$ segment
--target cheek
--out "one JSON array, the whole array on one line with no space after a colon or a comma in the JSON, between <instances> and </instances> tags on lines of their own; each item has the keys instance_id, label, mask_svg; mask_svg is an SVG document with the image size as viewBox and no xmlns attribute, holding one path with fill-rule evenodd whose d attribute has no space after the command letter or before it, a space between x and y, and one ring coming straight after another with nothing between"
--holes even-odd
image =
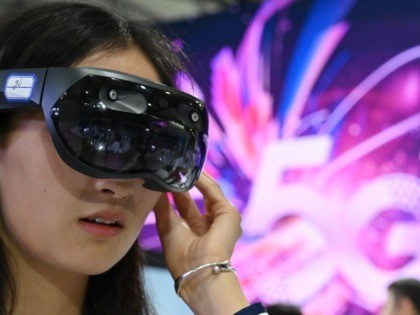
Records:
<instances>
[{"instance_id":1,"label":"cheek","mask_svg":"<svg viewBox=\"0 0 420 315\"><path fill-rule=\"evenodd\" d=\"M28 157L28 153L24 153L16 151L11 151L10 158L6 161L2 161L1 173L0 177L1 205L5 222L14 231L18 232L22 229L29 233L35 233L38 229L42 229L54 223L57 218L60 214L59 209L69 204L73 200L72 196L63 188L62 184L54 174L53 167L47 160L43 151L37 152Z\"/></svg>"},{"instance_id":2,"label":"cheek","mask_svg":"<svg viewBox=\"0 0 420 315\"><path fill-rule=\"evenodd\" d=\"M29 239L36 236L38 226L45 228L45 224L50 219L46 212L48 208L46 201L54 199L48 193L49 187L44 187L41 179L37 184L33 179L32 171L22 166L22 174L17 169L14 177L8 172L2 172L1 197L2 218L6 229L8 229L9 233L19 239L23 239L25 235L29 235ZM22 175L27 170L26 177ZM12 167L9 169L13 170L16 168ZM43 221L44 225L41 224Z\"/></svg>"},{"instance_id":3,"label":"cheek","mask_svg":"<svg viewBox=\"0 0 420 315\"><path fill-rule=\"evenodd\" d=\"M151 213L154 207L162 194L161 192L152 191L142 188L141 192L136 194L137 198L134 198L134 203L135 214L138 220L139 231L142 227L145 224L146 220Z\"/></svg>"},{"instance_id":4,"label":"cheek","mask_svg":"<svg viewBox=\"0 0 420 315\"><path fill-rule=\"evenodd\" d=\"M24 259L36 260L41 262L52 261L57 258L57 254L51 255L54 253L60 253L63 244L61 241L59 232L63 230L63 227L56 216L52 215L54 210L45 203L35 202L31 205L26 203L14 203L10 201L3 204L2 217L4 224L3 230L6 236L6 242L14 257L19 261L24 257ZM27 196L21 198L24 200Z\"/></svg>"}]
</instances>

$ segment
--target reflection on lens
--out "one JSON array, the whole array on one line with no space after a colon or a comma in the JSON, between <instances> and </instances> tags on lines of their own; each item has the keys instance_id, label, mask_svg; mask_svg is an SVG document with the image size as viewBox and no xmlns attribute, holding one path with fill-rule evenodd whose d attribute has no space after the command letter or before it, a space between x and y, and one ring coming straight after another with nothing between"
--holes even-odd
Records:
<instances>
[{"instance_id":1,"label":"reflection on lens","mask_svg":"<svg viewBox=\"0 0 420 315\"><path fill-rule=\"evenodd\" d=\"M84 128L81 135L82 141L86 143L90 146L99 151L105 151L109 153L117 154L122 154L128 152L130 148L130 138L127 134L118 135L116 131L111 129L98 126L91 126L93 127Z\"/></svg>"}]
</instances>

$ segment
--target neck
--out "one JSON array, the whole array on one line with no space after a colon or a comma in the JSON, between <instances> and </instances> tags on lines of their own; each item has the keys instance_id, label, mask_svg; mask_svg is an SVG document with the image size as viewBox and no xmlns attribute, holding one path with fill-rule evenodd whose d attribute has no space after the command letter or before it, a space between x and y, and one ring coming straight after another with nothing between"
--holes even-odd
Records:
<instances>
[{"instance_id":1,"label":"neck","mask_svg":"<svg viewBox=\"0 0 420 315\"><path fill-rule=\"evenodd\" d=\"M17 287L17 295L13 312L13 315L39 314L50 315L54 314L73 315L81 315L88 280L88 276L67 273L62 271L47 269L42 266L27 265L19 263L16 281Z\"/></svg>"}]
</instances>

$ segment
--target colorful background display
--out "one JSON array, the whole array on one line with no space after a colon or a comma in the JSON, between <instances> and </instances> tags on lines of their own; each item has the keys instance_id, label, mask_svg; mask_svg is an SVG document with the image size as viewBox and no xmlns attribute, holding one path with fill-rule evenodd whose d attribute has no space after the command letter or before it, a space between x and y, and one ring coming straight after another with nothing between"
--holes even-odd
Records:
<instances>
[{"instance_id":1,"label":"colorful background display","mask_svg":"<svg viewBox=\"0 0 420 315\"><path fill-rule=\"evenodd\" d=\"M196 83L192 86L180 78L180 86L205 100L209 105L211 116L209 151L205 170L217 179L226 194L243 215L243 235L238 244L232 262L249 299L271 304L281 301L300 305L307 315L376 314L384 301L388 284L398 278L410 276L420 278L420 4L417 0L380 1L376 0L319 0L315 1L267 0L258 6L246 8L232 7L231 11L215 16L176 23L170 26L180 38L174 42L174 49L185 50L192 58ZM141 242L149 250L159 251L159 244L151 217L141 236ZM201 198L193 191L198 203Z\"/></svg>"}]
</instances>

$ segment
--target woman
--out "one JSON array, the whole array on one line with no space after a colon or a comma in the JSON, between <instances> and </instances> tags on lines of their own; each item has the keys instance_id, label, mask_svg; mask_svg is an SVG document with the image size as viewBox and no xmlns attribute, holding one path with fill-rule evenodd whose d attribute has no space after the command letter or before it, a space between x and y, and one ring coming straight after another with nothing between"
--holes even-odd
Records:
<instances>
[{"instance_id":1,"label":"woman","mask_svg":"<svg viewBox=\"0 0 420 315\"><path fill-rule=\"evenodd\" d=\"M204 160L207 123L205 108L199 100L169 87L176 72L183 69L180 60L171 52L169 42L156 31L138 22L126 21L114 13L92 5L73 3L51 3L30 8L3 19L0 31L1 140L0 155L0 314L153 314L153 308L147 298L142 282L139 251L136 240L147 215L154 209L167 267L176 281L176 291L196 314L263 314L261 304L249 305L228 262L240 233L239 214L224 197L214 180L204 173L198 178ZM202 215L187 192L194 184L202 194L206 205L206 214ZM170 192L179 214L173 211L166 192Z\"/></svg>"}]
</instances>

